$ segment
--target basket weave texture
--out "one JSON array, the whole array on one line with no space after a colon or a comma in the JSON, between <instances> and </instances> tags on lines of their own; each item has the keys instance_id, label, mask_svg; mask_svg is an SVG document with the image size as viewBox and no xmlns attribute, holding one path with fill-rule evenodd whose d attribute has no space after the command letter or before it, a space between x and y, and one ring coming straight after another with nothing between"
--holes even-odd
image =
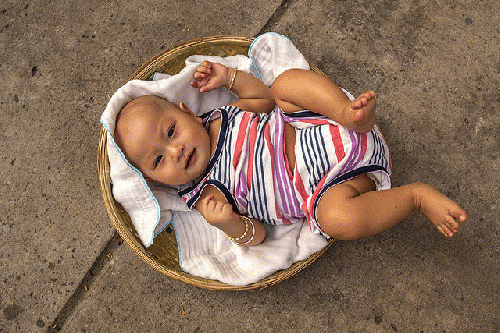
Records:
<instances>
[{"instance_id":1,"label":"basket weave texture","mask_svg":"<svg viewBox=\"0 0 500 333\"><path fill-rule=\"evenodd\" d=\"M219 281L207 279L191 275L182 270L179 264L177 241L174 234L169 228L156 236L153 244L146 249L141 242L128 214L118 202L112 197L109 162L106 150L107 136L104 127L100 130L100 138L98 151L97 164L101 190L106 208L111 221L122 238L136 254L154 268L166 275L184 282L204 289L219 290L245 290L259 288L264 288L284 280L302 270L324 253L333 242L332 239L325 248L306 259L295 263L287 269L281 270L255 283L244 286L233 286ZM192 55L205 55L226 57L241 54L246 55L254 38L239 36L214 36L194 40L162 52L152 58L141 66L130 79L151 80L154 73L159 72L173 75L178 73L185 67L185 59ZM312 71L321 72L317 67L311 65Z\"/></svg>"}]
</instances>

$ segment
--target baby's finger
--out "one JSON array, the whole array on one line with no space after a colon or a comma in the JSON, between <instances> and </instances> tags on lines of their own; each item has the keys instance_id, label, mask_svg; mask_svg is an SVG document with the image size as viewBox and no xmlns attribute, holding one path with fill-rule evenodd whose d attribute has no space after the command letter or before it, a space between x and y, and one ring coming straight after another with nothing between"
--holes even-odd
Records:
<instances>
[{"instance_id":1,"label":"baby's finger","mask_svg":"<svg viewBox=\"0 0 500 333\"><path fill-rule=\"evenodd\" d=\"M213 213L217 211L216 206L217 202L215 200L211 200L207 203L205 211L208 213Z\"/></svg>"},{"instance_id":2,"label":"baby's finger","mask_svg":"<svg viewBox=\"0 0 500 333\"><path fill-rule=\"evenodd\" d=\"M225 204L223 204L225 203L220 201L214 200L215 204L215 211L219 212L217 213L222 213L224 209Z\"/></svg>"},{"instance_id":3,"label":"baby's finger","mask_svg":"<svg viewBox=\"0 0 500 333\"><path fill-rule=\"evenodd\" d=\"M197 67L197 72L205 73L207 74L211 72L212 66L210 65L205 65L202 63L203 64Z\"/></svg>"},{"instance_id":4,"label":"baby's finger","mask_svg":"<svg viewBox=\"0 0 500 333\"><path fill-rule=\"evenodd\" d=\"M233 213L232 206L228 203L227 203L223 205L222 209L222 213L225 214L229 214Z\"/></svg>"},{"instance_id":5,"label":"baby's finger","mask_svg":"<svg viewBox=\"0 0 500 333\"><path fill-rule=\"evenodd\" d=\"M211 90L207 85L204 85L200 87L200 92L207 92Z\"/></svg>"},{"instance_id":6,"label":"baby's finger","mask_svg":"<svg viewBox=\"0 0 500 333\"><path fill-rule=\"evenodd\" d=\"M212 67L213 63L207 60L204 60L201 64L201 66L205 67L210 68Z\"/></svg>"},{"instance_id":7,"label":"baby's finger","mask_svg":"<svg viewBox=\"0 0 500 333\"><path fill-rule=\"evenodd\" d=\"M202 80L192 80L191 82L191 86L197 88L199 88L203 86L203 82L200 81Z\"/></svg>"},{"instance_id":8,"label":"baby's finger","mask_svg":"<svg viewBox=\"0 0 500 333\"><path fill-rule=\"evenodd\" d=\"M214 200L214 195L210 194L212 195L208 195L205 199L204 198L202 202L203 206L208 206L209 203Z\"/></svg>"},{"instance_id":9,"label":"baby's finger","mask_svg":"<svg viewBox=\"0 0 500 333\"><path fill-rule=\"evenodd\" d=\"M199 80L191 80L191 86L197 88L201 87L202 85Z\"/></svg>"},{"instance_id":10,"label":"baby's finger","mask_svg":"<svg viewBox=\"0 0 500 333\"><path fill-rule=\"evenodd\" d=\"M200 92L208 92L214 89L214 85L209 82L209 83L206 84L202 86L201 85Z\"/></svg>"},{"instance_id":11,"label":"baby's finger","mask_svg":"<svg viewBox=\"0 0 500 333\"><path fill-rule=\"evenodd\" d=\"M207 74L202 72L201 72L198 71L193 74L193 78L197 79L195 80L200 80L207 77Z\"/></svg>"}]
</instances>

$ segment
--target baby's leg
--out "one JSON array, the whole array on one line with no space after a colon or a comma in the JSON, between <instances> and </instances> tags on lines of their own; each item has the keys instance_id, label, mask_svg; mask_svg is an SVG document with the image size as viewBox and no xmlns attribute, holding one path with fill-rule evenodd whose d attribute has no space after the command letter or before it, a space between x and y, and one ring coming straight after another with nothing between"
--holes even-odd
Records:
<instances>
[{"instance_id":1,"label":"baby's leg","mask_svg":"<svg viewBox=\"0 0 500 333\"><path fill-rule=\"evenodd\" d=\"M450 237L459 231L459 223L466 220L466 213L454 202L427 184L415 183L387 190L373 191L366 189L373 189L373 182L364 174L343 183L332 187L322 197L317 208L317 216L319 224L326 233L332 237L339 239L356 239L373 235L394 226L413 211L418 210L425 214L443 235Z\"/></svg>"},{"instance_id":2,"label":"baby's leg","mask_svg":"<svg viewBox=\"0 0 500 333\"><path fill-rule=\"evenodd\" d=\"M360 133L365 133L370 131L375 123L375 109L376 103L375 96L375 92L369 91L358 96L354 101L350 101L343 91L332 81L324 75L311 71L299 69L290 69L278 76L271 87L271 91L275 99L276 104L285 112L293 112L303 110L310 110L314 112L322 114L334 120L343 126Z\"/></svg>"}]
</instances>

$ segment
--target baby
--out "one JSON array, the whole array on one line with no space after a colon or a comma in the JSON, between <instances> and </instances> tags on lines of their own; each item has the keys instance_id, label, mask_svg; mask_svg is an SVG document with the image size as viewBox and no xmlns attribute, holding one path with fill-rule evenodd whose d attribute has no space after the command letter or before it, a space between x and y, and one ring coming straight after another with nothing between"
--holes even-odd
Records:
<instances>
[{"instance_id":1,"label":"baby","mask_svg":"<svg viewBox=\"0 0 500 333\"><path fill-rule=\"evenodd\" d=\"M466 213L454 202L427 184L417 183L391 188L391 167L388 148L375 122L375 94L372 90L362 94L352 101L326 76L308 70L290 69L278 76L270 88L250 74L216 63L205 61L197 68L191 85L203 92L224 87L236 93L239 99L229 105L208 112L198 118L185 104L175 105L156 96L142 96L128 103L118 114L114 137L127 158L148 180L175 187L188 207L198 210L208 223L222 230L236 244L247 246L256 245L265 240L266 230L263 223L284 224L307 220L313 232L340 239L357 239L378 233L395 225L415 210L423 212L444 236L450 237L459 231L460 224L467 219Z\"/></svg>"}]
</instances>

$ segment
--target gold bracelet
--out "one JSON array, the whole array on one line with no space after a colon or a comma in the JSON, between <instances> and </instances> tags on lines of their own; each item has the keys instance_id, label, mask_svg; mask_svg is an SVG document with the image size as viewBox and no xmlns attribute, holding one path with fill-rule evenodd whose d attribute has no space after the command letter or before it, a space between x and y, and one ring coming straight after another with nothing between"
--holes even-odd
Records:
<instances>
[{"instance_id":1,"label":"gold bracelet","mask_svg":"<svg viewBox=\"0 0 500 333\"><path fill-rule=\"evenodd\" d=\"M246 245L250 243L254 238L255 234L255 228L254 224L252 220L246 217L241 217L248 220L248 222L250 222L252 226L252 235L248 240L243 243L239 243L235 242L235 244L242 245Z\"/></svg>"},{"instance_id":2,"label":"gold bracelet","mask_svg":"<svg viewBox=\"0 0 500 333\"><path fill-rule=\"evenodd\" d=\"M253 224L251 220L243 216L240 216L245 223L245 230L244 232L241 236L237 237L233 237L227 236L231 241L235 242L245 238L247 234L249 227L249 221L252 225Z\"/></svg>"},{"instance_id":3,"label":"gold bracelet","mask_svg":"<svg viewBox=\"0 0 500 333\"><path fill-rule=\"evenodd\" d=\"M231 90L234 84L235 80L235 78L237 70L236 68L231 68L232 70L233 71L231 76L230 79L226 85L226 88L229 90Z\"/></svg>"}]
</instances>

